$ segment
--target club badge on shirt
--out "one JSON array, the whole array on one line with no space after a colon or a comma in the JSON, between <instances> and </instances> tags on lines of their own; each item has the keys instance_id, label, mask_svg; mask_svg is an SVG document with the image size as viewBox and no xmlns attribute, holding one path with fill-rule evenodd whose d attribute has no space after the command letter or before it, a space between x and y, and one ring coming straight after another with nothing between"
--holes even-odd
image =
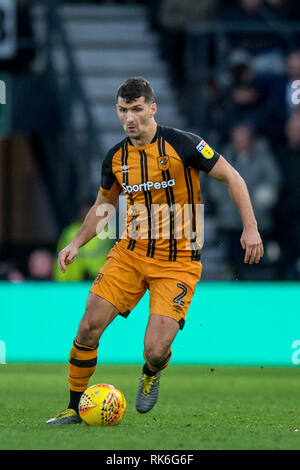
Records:
<instances>
[{"instance_id":1,"label":"club badge on shirt","mask_svg":"<svg viewBox=\"0 0 300 470\"><path fill-rule=\"evenodd\" d=\"M157 160L158 164L158 168L161 170L166 170L170 168L170 160L168 156L164 155L165 156L158 157Z\"/></svg>"},{"instance_id":2,"label":"club badge on shirt","mask_svg":"<svg viewBox=\"0 0 300 470\"><path fill-rule=\"evenodd\" d=\"M214 152L212 148L203 140L201 140L201 142L196 146L197 150L207 159L209 159L213 157L214 156Z\"/></svg>"}]
</instances>

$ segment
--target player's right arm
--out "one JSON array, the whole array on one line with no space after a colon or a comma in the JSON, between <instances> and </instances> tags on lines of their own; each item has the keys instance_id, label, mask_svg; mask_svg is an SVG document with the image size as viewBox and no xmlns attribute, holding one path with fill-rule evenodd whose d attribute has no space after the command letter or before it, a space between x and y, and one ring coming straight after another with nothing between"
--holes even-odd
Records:
<instances>
[{"instance_id":1,"label":"player's right arm","mask_svg":"<svg viewBox=\"0 0 300 470\"><path fill-rule=\"evenodd\" d=\"M106 197L99 191L96 201L89 211L81 227L70 244L60 251L58 255L58 265L62 272L65 272L66 266L72 263L76 258L79 248L83 246L104 229L109 220L112 215L113 211L106 211L110 207L115 210L118 202L118 195L114 195L109 197Z\"/></svg>"}]
</instances>

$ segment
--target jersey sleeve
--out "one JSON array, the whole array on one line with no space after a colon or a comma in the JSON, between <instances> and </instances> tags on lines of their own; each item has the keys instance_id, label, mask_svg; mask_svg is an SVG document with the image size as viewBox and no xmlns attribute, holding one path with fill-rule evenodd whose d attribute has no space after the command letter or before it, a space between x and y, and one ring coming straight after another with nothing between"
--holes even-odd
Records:
<instances>
[{"instance_id":1,"label":"jersey sleeve","mask_svg":"<svg viewBox=\"0 0 300 470\"><path fill-rule=\"evenodd\" d=\"M112 162L115 152L112 150L107 153L107 154L103 162L101 172L101 181L99 190L99 194L107 198L115 198L121 193L122 189L113 172Z\"/></svg>"},{"instance_id":2,"label":"jersey sleeve","mask_svg":"<svg viewBox=\"0 0 300 470\"><path fill-rule=\"evenodd\" d=\"M194 134L189 135L190 144L189 146L190 148L188 153L186 159L189 165L195 168L200 171L204 171L205 173L209 173L216 163L220 157L220 154L211 147L209 145L205 140L198 136Z\"/></svg>"},{"instance_id":3,"label":"jersey sleeve","mask_svg":"<svg viewBox=\"0 0 300 470\"><path fill-rule=\"evenodd\" d=\"M186 166L190 166L200 171L203 171L209 173L219 159L220 155L205 142L202 138L195 134L188 132L172 128L165 128L163 130L165 138L173 147L175 149L185 165Z\"/></svg>"}]
</instances>

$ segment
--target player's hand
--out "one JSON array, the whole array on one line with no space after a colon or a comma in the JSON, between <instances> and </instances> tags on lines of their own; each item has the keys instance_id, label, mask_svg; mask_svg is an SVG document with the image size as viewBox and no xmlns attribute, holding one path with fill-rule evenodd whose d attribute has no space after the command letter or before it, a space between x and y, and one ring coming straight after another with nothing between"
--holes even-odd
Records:
<instances>
[{"instance_id":1,"label":"player's hand","mask_svg":"<svg viewBox=\"0 0 300 470\"><path fill-rule=\"evenodd\" d=\"M256 227L251 227L249 228L244 228L240 241L242 247L245 251L244 263L247 264L247 263L252 264L255 262L257 265L263 256L264 252L263 244L260 235Z\"/></svg>"},{"instance_id":2,"label":"player's hand","mask_svg":"<svg viewBox=\"0 0 300 470\"><path fill-rule=\"evenodd\" d=\"M70 244L69 245L59 252L58 258L57 262L60 269L63 273L66 271L66 265L70 264L75 260L78 253L78 249L75 245Z\"/></svg>"}]
</instances>

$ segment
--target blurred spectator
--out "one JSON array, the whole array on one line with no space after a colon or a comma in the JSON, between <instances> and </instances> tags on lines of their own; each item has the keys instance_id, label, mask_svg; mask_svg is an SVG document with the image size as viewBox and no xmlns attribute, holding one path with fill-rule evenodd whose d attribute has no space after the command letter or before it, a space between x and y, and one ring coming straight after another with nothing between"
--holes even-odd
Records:
<instances>
[{"instance_id":1,"label":"blurred spectator","mask_svg":"<svg viewBox=\"0 0 300 470\"><path fill-rule=\"evenodd\" d=\"M256 138L250 126L244 125L238 125L232 130L230 143L225 147L223 153L226 158L237 170L246 182L252 202L255 214L263 241L268 239L273 229L273 210L278 198L280 186L280 173L275 160L266 142ZM227 245L229 261L233 268L234 274L238 279L249 279L249 275L253 270L245 270L245 265L243 264L244 252L241 247L240 240L242 229L241 219L235 206L232 202L228 193L225 187L210 180L209 192L215 207L215 212L219 231L221 236ZM257 272L252 276L257 279Z\"/></svg>"},{"instance_id":2,"label":"blurred spectator","mask_svg":"<svg viewBox=\"0 0 300 470\"><path fill-rule=\"evenodd\" d=\"M230 132L233 127L239 123L247 123L254 129L259 136L268 137L266 124L267 110L265 104L266 85L262 77L256 77L251 65L248 54L235 54L229 62L229 75L228 86L220 87L215 98L214 103L210 103L208 115L212 126L217 129L218 137L219 142L223 144L230 138Z\"/></svg>"},{"instance_id":3,"label":"blurred spectator","mask_svg":"<svg viewBox=\"0 0 300 470\"><path fill-rule=\"evenodd\" d=\"M270 85L269 92L268 106L269 112L270 140L271 139L275 148L285 140L285 125L291 113L299 106L292 98L292 96L295 90L292 86L293 82L300 79L300 46L299 48L290 52L286 58L286 72L284 75L274 78Z\"/></svg>"},{"instance_id":4,"label":"blurred spectator","mask_svg":"<svg viewBox=\"0 0 300 470\"><path fill-rule=\"evenodd\" d=\"M80 248L76 259L72 264L68 265L65 273L61 272L55 259L54 272L54 280L59 281L74 281L93 280L97 275L99 271L106 259L107 254L114 244L114 240L107 238L102 240L97 237L93 237L87 244ZM76 219L64 229L59 239L57 247L57 253L68 245L73 239L80 228L92 204L92 201L84 201L81 205Z\"/></svg>"},{"instance_id":5,"label":"blurred spectator","mask_svg":"<svg viewBox=\"0 0 300 470\"><path fill-rule=\"evenodd\" d=\"M28 262L28 280L41 281L48 281L52 280L53 266L53 254L49 250L43 249L37 249L30 254Z\"/></svg>"},{"instance_id":6,"label":"blurred spectator","mask_svg":"<svg viewBox=\"0 0 300 470\"><path fill-rule=\"evenodd\" d=\"M259 133L263 133L264 123L265 125L264 114L264 108L260 96L259 91L254 81L252 82L242 82L234 85L231 90L230 99L224 110L224 129L230 130L229 129L241 122L247 122Z\"/></svg>"},{"instance_id":7,"label":"blurred spectator","mask_svg":"<svg viewBox=\"0 0 300 470\"><path fill-rule=\"evenodd\" d=\"M295 112L289 118L285 127L285 132L287 140L286 145L277 147L278 160L282 169L283 181L282 191L280 200L278 220L278 229L280 242L284 252L285 262L288 266L292 265L296 259L300 257L300 186L299 182L300 168L300 112Z\"/></svg>"},{"instance_id":8,"label":"blurred spectator","mask_svg":"<svg viewBox=\"0 0 300 470\"><path fill-rule=\"evenodd\" d=\"M253 67L251 55L247 52L242 49L235 49L230 55L228 59L228 76L230 84L241 83L247 83L253 81L256 75Z\"/></svg>"},{"instance_id":9,"label":"blurred spectator","mask_svg":"<svg viewBox=\"0 0 300 470\"><path fill-rule=\"evenodd\" d=\"M267 74L259 74L255 71L251 54L242 49L235 49L228 57L222 72L216 76L215 86L212 93L205 93L209 99L205 108L205 116L206 134L211 133L213 139L216 143L215 145L222 145L230 139L230 131L237 123L248 123L255 131L257 136L269 139L272 134L272 128L269 124L269 108L265 105L268 101L270 84L274 80L274 76Z\"/></svg>"}]
</instances>

